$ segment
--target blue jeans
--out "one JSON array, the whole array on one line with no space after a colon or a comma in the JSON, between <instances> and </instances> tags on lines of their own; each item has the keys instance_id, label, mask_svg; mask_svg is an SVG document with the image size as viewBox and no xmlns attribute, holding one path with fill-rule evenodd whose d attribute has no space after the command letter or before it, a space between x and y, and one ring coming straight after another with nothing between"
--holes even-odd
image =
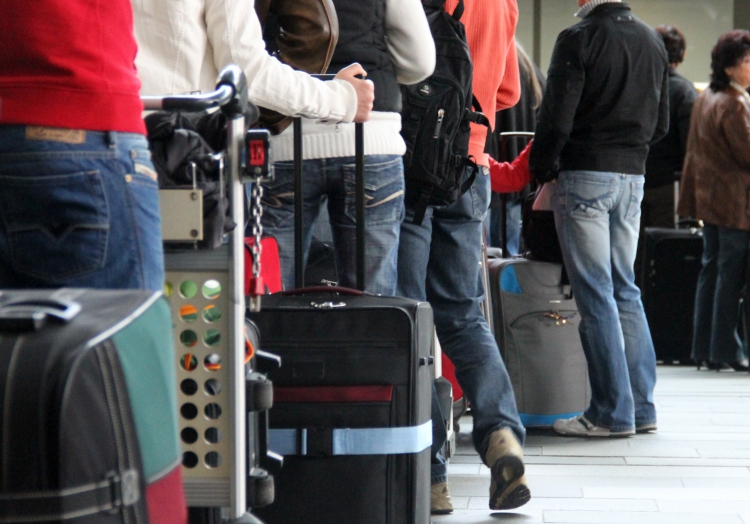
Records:
<instances>
[{"instance_id":1,"label":"blue jeans","mask_svg":"<svg viewBox=\"0 0 750 524\"><path fill-rule=\"evenodd\" d=\"M474 446L484 460L490 434L496 430L507 427L511 429L522 445L525 439L525 430L519 418L512 386L493 334L489 329L480 306L484 293L480 263L483 224L489 205L490 183L487 169L483 169L469 190L455 202L445 207L428 207L422 225L413 224L414 211L408 208L401 229L398 263L398 294L416 300L427 300L433 308L436 330L443 351L456 366L456 377L471 405L474 420L473 433ZM445 477L445 463L433 463L432 480ZM433 409L433 424L443 424L442 419L437 419Z\"/></svg>"},{"instance_id":2,"label":"blue jeans","mask_svg":"<svg viewBox=\"0 0 750 524\"><path fill-rule=\"evenodd\" d=\"M644 192L644 176L590 171L562 171L553 191L553 208L564 261L581 316L579 329L588 366L592 395L591 403L584 416L594 424L615 431L624 431L656 422L653 394L656 378L655 353L643 307L639 288L635 285L633 268L639 235L640 207Z\"/></svg>"},{"instance_id":3,"label":"blue jeans","mask_svg":"<svg viewBox=\"0 0 750 524\"><path fill-rule=\"evenodd\" d=\"M404 212L404 182L402 157L395 155L367 155L365 164L366 290L373 294L394 295L396 288L396 266L400 227ZM304 256L306 262L313 231L323 201L327 198L340 286L356 288L356 239L355 168L353 156L337 158L306 160L303 164ZM264 212L262 222L265 234L275 237L278 241L283 283L286 289L292 289L295 283L294 258L294 203L293 162L277 162L275 166L275 180L264 185Z\"/></svg>"},{"instance_id":4,"label":"blue jeans","mask_svg":"<svg viewBox=\"0 0 750 524\"><path fill-rule=\"evenodd\" d=\"M694 333L692 356L695 361L706 360L717 363L731 363L743 360L742 345L737 333L739 317L739 301L743 287L746 282L746 271L750 249L750 232L720 227L706 223L703 229L704 252L702 259L702 268L699 276L695 300Z\"/></svg>"},{"instance_id":5,"label":"blue jeans","mask_svg":"<svg viewBox=\"0 0 750 524\"><path fill-rule=\"evenodd\" d=\"M509 198L506 206L507 218L506 228L507 232L507 252L502 256L511 256L518 255L520 250L521 216L522 203L521 199L515 198ZM490 209L489 216L487 223L489 234L489 246L498 248L502 248L502 208L499 207Z\"/></svg>"},{"instance_id":6,"label":"blue jeans","mask_svg":"<svg viewBox=\"0 0 750 524\"><path fill-rule=\"evenodd\" d=\"M164 269L157 181L145 136L136 134L111 132L93 132L49 140L41 140L24 126L0 126L0 284L0 288L19 288L70 287L163 289Z\"/></svg>"}]
</instances>

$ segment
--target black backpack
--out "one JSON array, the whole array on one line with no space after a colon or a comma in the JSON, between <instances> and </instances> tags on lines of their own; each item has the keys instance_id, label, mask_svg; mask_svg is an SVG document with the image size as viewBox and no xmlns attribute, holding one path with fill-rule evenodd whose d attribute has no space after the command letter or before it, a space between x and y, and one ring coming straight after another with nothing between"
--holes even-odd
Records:
<instances>
[{"instance_id":1,"label":"black backpack","mask_svg":"<svg viewBox=\"0 0 750 524\"><path fill-rule=\"evenodd\" d=\"M407 206L415 209L414 224L421 224L428 205L441 206L453 203L472 185L477 173L477 166L469 156L470 121L489 126L489 121L481 112L481 108L472 93L473 65L463 24L459 22L464 10L463 0L460 0L453 14L447 13L444 8L445 0L422 0L436 48L436 66L433 75L418 84L401 87L403 99L401 134L406 143L407 150L404 161ZM462 183L466 166L475 166L472 175Z\"/></svg>"}]
</instances>

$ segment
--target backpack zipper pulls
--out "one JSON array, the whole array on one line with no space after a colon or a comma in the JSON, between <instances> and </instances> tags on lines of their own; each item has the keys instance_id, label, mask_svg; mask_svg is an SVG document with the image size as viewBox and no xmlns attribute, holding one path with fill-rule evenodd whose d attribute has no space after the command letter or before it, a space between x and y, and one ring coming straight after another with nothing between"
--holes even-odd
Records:
<instances>
[{"instance_id":1,"label":"backpack zipper pulls","mask_svg":"<svg viewBox=\"0 0 750 524\"><path fill-rule=\"evenodd\" d=\"M438 139L440 131L444 117L445 112L444 109L439 109L437 113L438 116L436 124L435 131L433 137L434 139Z\"/></svg>"}]
</instances>

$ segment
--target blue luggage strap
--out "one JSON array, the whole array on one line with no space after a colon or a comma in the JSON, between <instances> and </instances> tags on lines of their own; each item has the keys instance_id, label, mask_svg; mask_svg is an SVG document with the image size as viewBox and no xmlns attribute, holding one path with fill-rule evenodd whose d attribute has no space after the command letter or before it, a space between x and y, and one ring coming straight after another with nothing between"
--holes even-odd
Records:
<instances>
[{"instance_id":1,"label":"blue luggage strap","mask_svg":"<svg viewBox=\"0 0 750 524\"><path fill-rule=\"evenodd\" d=\"M279 454L287 456L297 455L308 456L374 455L405 454L419 453L432 445L432 420L428 421L418 426L379 428L355 428L333 429L329 428L269 429L269 441L268 448Z\"/></svg>"}]
</instances>

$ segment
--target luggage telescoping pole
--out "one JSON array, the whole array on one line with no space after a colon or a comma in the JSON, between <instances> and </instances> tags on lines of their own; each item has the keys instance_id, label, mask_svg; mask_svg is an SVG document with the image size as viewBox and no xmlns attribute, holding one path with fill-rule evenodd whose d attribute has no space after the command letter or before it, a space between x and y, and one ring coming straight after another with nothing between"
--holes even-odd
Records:
<instances>
[{"instance_id":1,"label":"luggage telescoping pole","mask_svg":"<svg viewBox=\"0 0 750 524\"><path fill-rule=\"evenodd\" d=\"M295 260L295 288L300 289L305 287L304 246L304 210L303 187L303 155L302 122L298 116L293 122L293 134L294 152L293 156L294 182L294 215L295 232L294 236ZM356 267L357 289L364 292L366 285L365 236L365 212L364 145L364 127L362 123L355 123L355 181L356 233ZM335 75L311 75L322 80L332 80Z\"/></svg>"}]
</instances>

